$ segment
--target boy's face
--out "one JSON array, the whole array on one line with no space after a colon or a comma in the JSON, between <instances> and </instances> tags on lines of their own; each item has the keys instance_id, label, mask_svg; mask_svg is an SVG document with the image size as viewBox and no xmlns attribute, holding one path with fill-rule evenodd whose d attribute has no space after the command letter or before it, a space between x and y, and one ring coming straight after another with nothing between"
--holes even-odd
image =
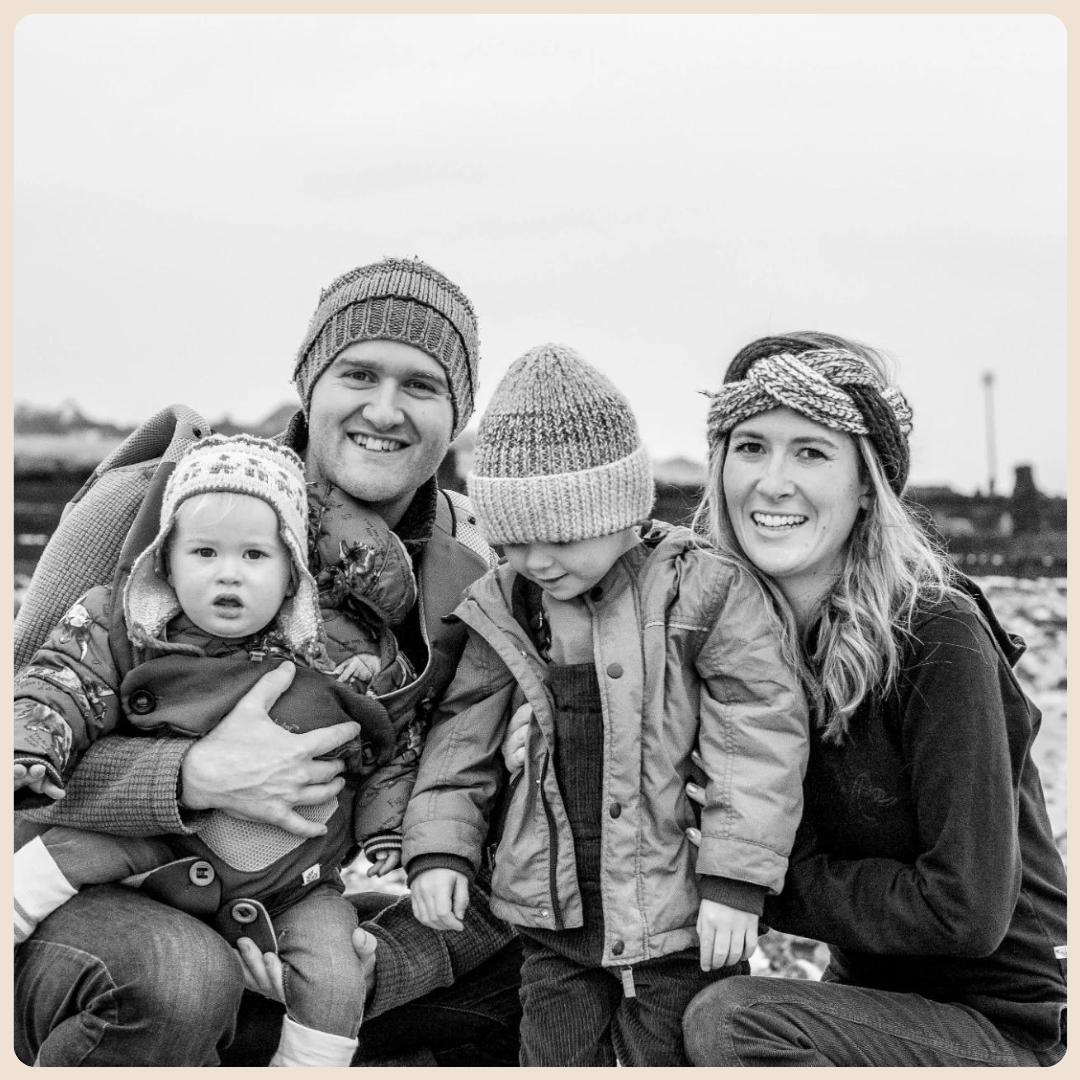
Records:
<instances>
[{"instance_id":1,"label":"boy's face","mask_svg":"<svg viewBox=\"0 0 1080 1080\"><path fill-rule=\"evenodd\" d=\"M555 599L569 600L587 592L605 576L620 556L636 543L636 531L631 527L606 536L561 543L540 542L504 545L504 551L508 562L516 572L534 582Z\"/></svg>"},{"instance_id":2,"label":"boy's face","mask_svg":"<svg viewBox=\"0 0 1080 1080\"><path fill-rule=\"evenodd\" d=\"M260 499L246 495L217 493L193 497L180 505L168 544L168 578L186 615L203 631L228 639L241 638L260 631L271 622L288 593L291 579L291 559L279 535L278 517L272 506Z\"/></svg>"}]
</instances>

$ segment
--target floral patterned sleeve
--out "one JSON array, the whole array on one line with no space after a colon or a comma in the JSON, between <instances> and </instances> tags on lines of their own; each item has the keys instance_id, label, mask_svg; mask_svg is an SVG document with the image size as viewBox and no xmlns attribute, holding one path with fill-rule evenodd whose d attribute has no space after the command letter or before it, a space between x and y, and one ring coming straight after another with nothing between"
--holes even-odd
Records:
<instances>
[{"instance_id":1,"label":"floral patterned sleeve","mask_svg":"<svg viewBox=\"0 0 1080 1080\"><path fill-rule=\"evenodd\" d=\"M108 587L97 587L72 606L17 678L14 689L15 762L44 762L54 782L63 786L82 753L99 737L115 729L119 716L117 673L109 647L108 633L112 593Z\"/></svg>"}]
</instances>

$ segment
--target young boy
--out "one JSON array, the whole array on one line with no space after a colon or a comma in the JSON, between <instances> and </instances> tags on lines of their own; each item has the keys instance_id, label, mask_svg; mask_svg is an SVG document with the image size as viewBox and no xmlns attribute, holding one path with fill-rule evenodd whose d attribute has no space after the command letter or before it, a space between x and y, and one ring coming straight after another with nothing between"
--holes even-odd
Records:
<instances>
[{"instance_id":1,"label":"young boy","mask_svg":"<svg viewBox=\"0 0 1080 1080\"><path fill-rule=\"evenodd\" d=\"M435 929L459 929L468 900L467 883L477 871L498 780L499 748L511 713L527 702L532 725L524 769L512 777L494 871L492 912L517 925L524 941L522 1066L687 1065L679 1032L683 1009L706 982L747 969L766 892L779 890L800 813L808 718L796 677L782 657L764 594L747 570L700 547L688 530L661 525L639 536L654 499L649 462L628 403L610 381L567 348L548 345L528 352L508 370L480 424L468 490L487 541L504 546L507 561L469 588L455 613L470 631L466 652L434 722L405 819L404 855L416 918ZM690 756L698 748L704 763L707 796L697 856L684 831L697 822L684 785L697 774Z\"/></svg>"},{"instance_id":2,"label":"young boy","mask_svg":"<svg viewBox=\"0 0 1080 1080\"><path fill-rule=\"evenodd\" d=\"M358 838L381 873L397 865L402 806L418 756L408 731L395 735L383 706L364 691L392 689L410 673L387 626L414 602L415 588L408 553L382 522L336 489L307 490L301 462L294 452L266 439L212 436L199 442L179 460L165 492L157 537L135 563L121 599L108 587L95 588L71 609L19 678L15 695L15 802L62 798L64 784L90 742L119 727L136 733L168 730L196 736L212 729L263 673L289 659L297 665L293 683L271 710L277 723L297 732L356 719L363 735L342 747L349 782L335 799L297 811L325 826L326 833L309 841L264 823L242 821L216 811L193 822L191 835L139 841L59 827L49 830L16 853L15 944L30 936L38 922L85 885L126 878L176 906L207 918L231 940L249 935L265 950L281 948L288 1012L274 1065L348 1065L356 1045L371 957L357 958L350 940L358 922L352 905L343 898L339 866ZM324 632L320 601L329 614L346 604L363 604L373 613L365 627L351 630L347 647ZM321 591L307 567L308 513L314 520L312 562L320 569Z\"/></svg>"}]
</instances>

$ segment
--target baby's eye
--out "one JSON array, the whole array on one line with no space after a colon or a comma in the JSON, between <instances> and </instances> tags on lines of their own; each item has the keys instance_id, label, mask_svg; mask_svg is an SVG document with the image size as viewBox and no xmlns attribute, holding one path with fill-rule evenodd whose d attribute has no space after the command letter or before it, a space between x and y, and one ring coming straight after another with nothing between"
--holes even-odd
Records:
<instances>
[{"instance_id":1,"label":"baby's eye","mask_svg":"<svg viewBox=\"0 0 1080 1080\"><path fill-rule=\"evenodd\" d=\"M246 557L252 560L258 560L267 557L265 552L255 549L250 549L245 553Z\"/></svg>"},{"instance_id":2,"label":"baby's eye","mask_svg":"<svg viewBox=\"0 0 1080 1080\"><path fill-rule=\"evenodd\" d=\"M196 549L195 554L201 558L213 558L215 553L213 548L207 547L203 547Z\"/></svg>"}]
</instances>

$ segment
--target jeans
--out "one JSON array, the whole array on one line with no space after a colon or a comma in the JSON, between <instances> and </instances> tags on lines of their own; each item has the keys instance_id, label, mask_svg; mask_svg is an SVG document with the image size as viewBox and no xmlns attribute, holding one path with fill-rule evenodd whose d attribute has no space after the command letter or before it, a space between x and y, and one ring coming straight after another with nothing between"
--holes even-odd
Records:
<instances>
[{"instance_id":1,"label":"jeans","mask_svg":"<svg viewBox=\"0 0 1080 1080\"><path fill-rule=\"evenodd\" d=\"M15 1050L21 1062L46 1066L194 1066L266 1064L278 1042L282 1008L264 999L244 994L240 966L235 953L217 933L200 921L125 887L105 885L88 888L43 921L34 936L15 952ZM515 1065L517 1058L519 944L510 940L467 974L454 978L446 971L416 970L416 980L439 978L444 984L416 1000L387 1010L363 1025L355 1064ZM426 927L399 924L403 938L425 940ZM237 1033L237 1013L243 998L245 1029ZM409 957L410 971L419 958Z\"/></svg>"},{"instance_id":2,"label":"jeans","mask_svg":"<svg viewBox=\"0 0 1080 1080\"><path fill-rule=\"evenodd\" d=\"M116 1067L179 1065L209 1066L217 1064L220 1050L231 1041L243 985L239 960L223 938L200 921L127 888L105 885L86 889L43 921L34 936L18 948L15 958L15 1051L21 1062L46 1066Z\"/></svg>"},{"instance_id":3,"label":"jeans","mask_svg":"<svg viewBox=\"0 0 1080 1080\"><path fill-rule=\"evenodd\" d=\"M357 925L356 909L340 891L322 884L285 911L274 915L273 921L283 966L283 978L288 1015L296 1022L308 1028L348 1038L356 1038L363 1011L366 989L362 965L352 946L352 933Z\"/></svg>"},{"instance_id":4,"label":"jeans","mask_svg":"<svg viewBox=\"0 0 1080 1080\"><path fill-rule=\"evenodd\" d=\"M521 1007L519 997L521 949L516 938L452 983L363 1021L353 1066L380 1067L438 1066L443 1067L502 1067L518 1065ZM243 994L235 1040L222 1055L223 1066L265 1066L276 1046L284 1008L253 993ZM390 908L392 899L375 893L351 897L363 922ZM413 922L409 929L412 934L438 934ZM382 951L389 942L385 937L378 946ZM380 952L376 952L376 970L378 974Z\"/></svg>"},{"instance_id":5,"label":"jeans","mask_svg":"<svg viewBox=\"0 0 1080 1080\"><path fill-rule=\"evenodd\" d=\"M1035 1054L1009 1041L990 1021L969 1007L930 1000L915 994L887 992L828 981L821 982L757 977L725 979L704 989L687 1008L683 1026L687 1055L694 1066L851 1067L882 1066L1039 1066Z\"/></svg>"}]
</instances>

